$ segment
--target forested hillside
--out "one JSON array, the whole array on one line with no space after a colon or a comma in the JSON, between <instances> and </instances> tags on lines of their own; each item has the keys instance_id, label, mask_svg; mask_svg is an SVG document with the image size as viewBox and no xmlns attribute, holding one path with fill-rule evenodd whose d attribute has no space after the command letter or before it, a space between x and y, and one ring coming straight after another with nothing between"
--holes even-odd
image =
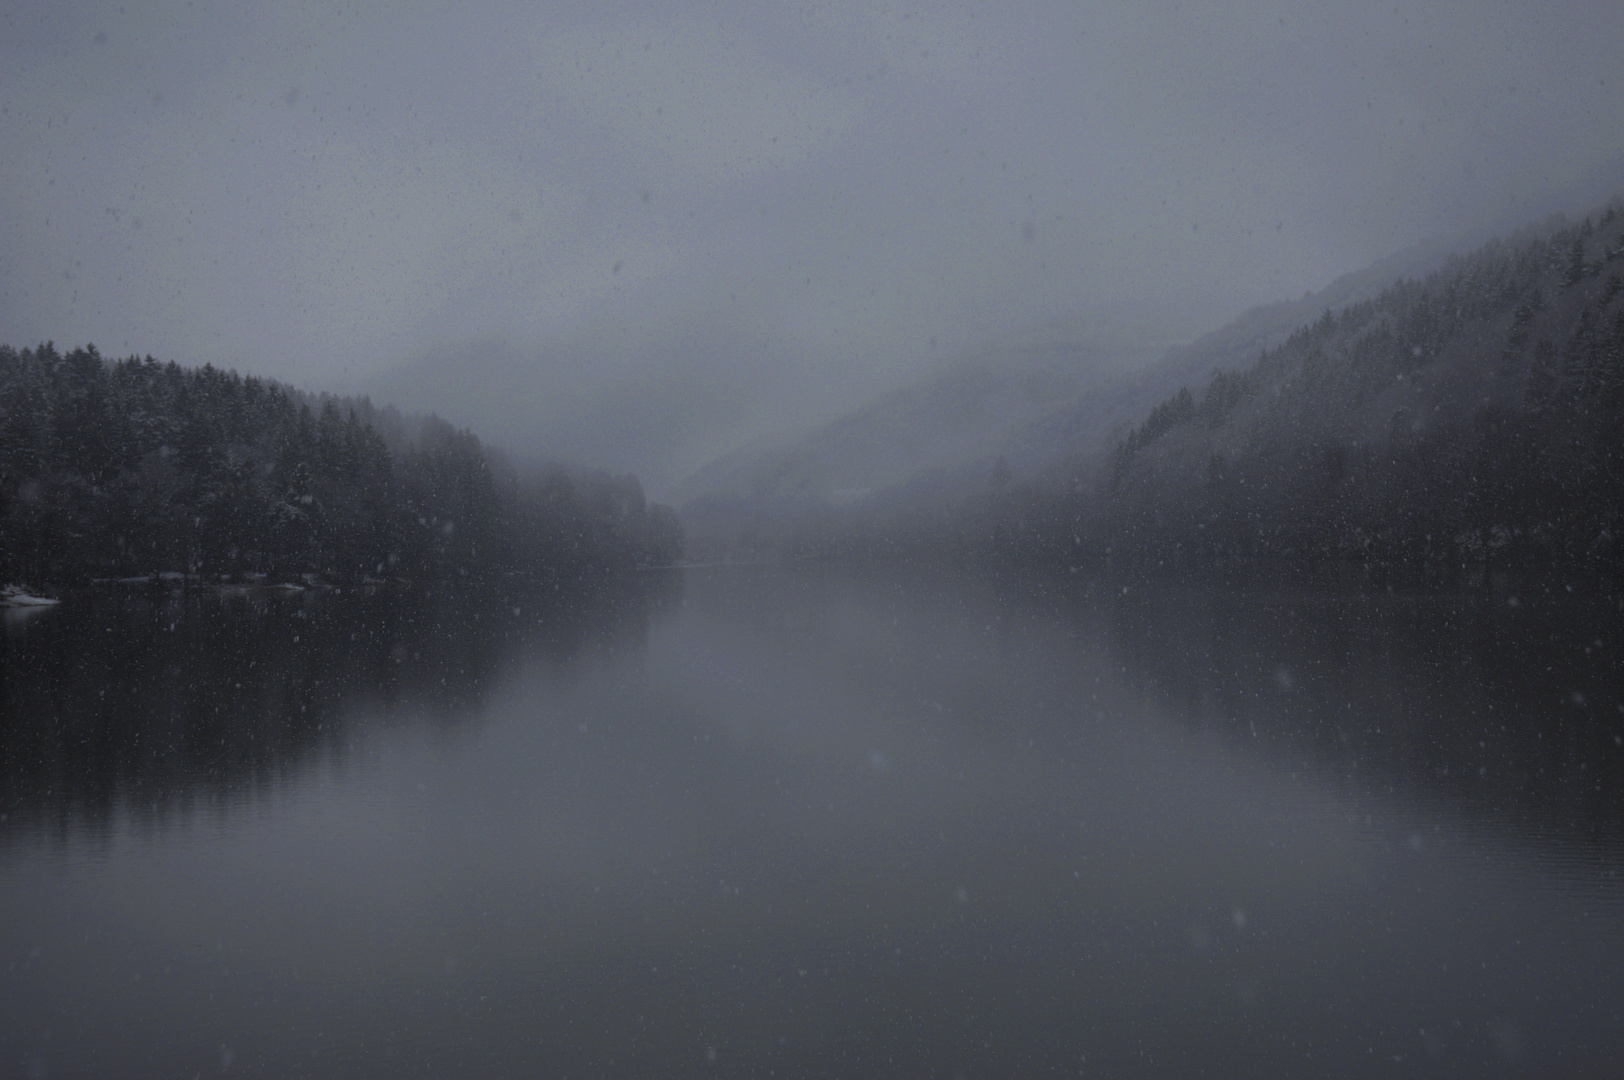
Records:
<instances>
[{"instance_id":1,"label":"forested hillside","mask_svg":"<svg viewBox=\"0 0 1624 1080\"><path fill-rule=\"evenodd\" d=\"M278 384L213 368L189 369L150 358L105 361L92 346L61 355L49 342L31 350L0 346L0 580L62 586L97 578L180 572L216 576L264 575L275 582L314 573L332 581L486 579L505 574L664 562L680 556L681 529L671 511L647 504L636 479L552 468L521 474L474 437L432 417L408 421L362 400L314 399Z\"/></svg>"},{"instance_id":2,"label":"forested hillside","mask_svg":"<svg viewBox=\"0 0 1624 1080\"><path fill-rule=\"evenodd\" d=\"M1449 260L1419 280L1407 279L1321 314L1257 352L1250 366L1212 369L1206 385L1177 387L1157 405L1146 405L1111 447L1105 416L1096 416L1087 438L1053 425L1045 433L1052 464L1026 476L999 459L983 463L978 490L956 495L915 482L854 507L808 515L776 542L776 550L793 557L949 553L1065 565L1111 557L1172 565L1251 556L1449 569L1586 567L1617 575L1624 527L1624 216L1615 205L1577 224L1550 221ZM1218 342L1255 336L1243 320L1208 337ZM1176 351L1156 369L1185 360Z\"/></svg>"},{"instance_id":3,"label":"forested hillside","mask_svg":"<svg viewBox=\"0 0 1624 1080\"><path fill-rule=\"evenodd\" d=\"M984 477L982 464L1007 451L1016 435L1069 409L1090 393L1119 382L1166 350L1167 340L1135 315L1117 313L1065 318L1005 335L931 365L899 387L796 438L777 445L751 445L712 462L673 489L697 557L726 554L748 558L832 512L837 516L920 479L958 494Z\"/></svg>"},{"instance_id":4,"label":"forested hillside","mask_svg":"<svg viewBox=\"0 0 1624 1080\"><path fill-rule=\"evenodd\" d=\"M1169 349L1153 343L1180 336L1164 325L1092 315L1065 319L990 342L928 372L923 378L777 451L749 448L710 464L674 492L695 549L754 558L776 552L834 554L938 547L961 533L966 522L954 519L956 503L977 507L993 486L1001 497L1065 472L1069 482L1092 471L1125 431L1140 423L1155 404L1184 385L1200 385L1215 371L1242 368L1323 313L1373 300L1398 281L1430 274L1468 241L1426 241L1341 277L1317 292L1252 308L1231 322ZM1547 235L1565 225L1555 216L1530 230L1528 236Z\"/></svg>"},{"instance_id":5,"label":"forested hillside","mask_svg":"<svg viewBox=\"0 0 1624 1080\"><path fill-rule=\"evenodd\" d=\"M1420 280L1401 282L1374 299L1327 313L1243 370L1216 373L1203 391L1180 390L1149 413L1099 469L1079 460L1037 483L984 500L967 512L965 527L1008 556L1068 558L1080 552L1187 558L1240 555L1377 560L1399 563L1615 566L1624 514L1624 236L1624 217L1611 207L1593 219L1547 234L1494 242Z\"/></svg>"}]
</instances>

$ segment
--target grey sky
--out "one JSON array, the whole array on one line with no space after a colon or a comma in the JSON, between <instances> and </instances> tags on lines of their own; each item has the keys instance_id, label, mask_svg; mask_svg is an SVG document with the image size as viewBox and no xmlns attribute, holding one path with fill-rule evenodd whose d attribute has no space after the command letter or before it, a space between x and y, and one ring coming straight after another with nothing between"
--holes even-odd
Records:
<instances>
[{"instance_id":1,"label":"grey sky","mask_svg":"<svg viewBox=\"0 0 1624 1080\"><path fill-rule=\"evenodd\" d=\"M474 5L8 4L0 14L0 341L77 344L231 366L308 385L388 387L415 407L434 407L527 449L571 452L659 476L731 439L867 386L1000 331L1103 305L1164 311L1178 333L1213 325L1255 302L1297 294L1427 236L1502 220L1610 174L1624 151L1624 20L1614 5L1486 1L1406 4L1174 3Z\"/></svg>"}]
</instances>

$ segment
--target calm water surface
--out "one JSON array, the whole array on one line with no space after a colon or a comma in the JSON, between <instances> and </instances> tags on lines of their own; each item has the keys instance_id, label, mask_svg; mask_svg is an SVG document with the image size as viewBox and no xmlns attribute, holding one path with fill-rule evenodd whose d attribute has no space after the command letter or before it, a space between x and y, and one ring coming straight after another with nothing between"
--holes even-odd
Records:
<instances>
[{"instance_id":1,"label":"calm water surface","mask_svg":"<svg viewBox=\"0 0 1624 1080\"><path fill-rule=\"evenodd\" d=\"M1624 1076L1624 639L1618 602L1577 592L1397 594L1273 586L1156 588L1094 580L987 582L945 569L820 567L693 569L601 586L580 597L84 598L7 622L0 676L0 1075L41 1076L1478 1076Z\"/></svg>"}]
</instances>

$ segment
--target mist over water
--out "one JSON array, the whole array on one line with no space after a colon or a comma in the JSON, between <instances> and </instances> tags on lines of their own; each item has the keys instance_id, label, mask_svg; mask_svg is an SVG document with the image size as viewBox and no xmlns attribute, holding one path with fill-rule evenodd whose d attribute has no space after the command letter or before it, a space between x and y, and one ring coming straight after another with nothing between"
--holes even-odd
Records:
<instances>
[{"instance_id":1,"label":"mist over water","mask_svg":"<svg viewBox=\"0 0 1624 1080\"><path fill-rule=\"evenodd\" d=\"M359 1076L530 1073L633 1075L1316 1075L1611 1075L1624 1042L1615 956L1624 941L1617 608L1573 594L1362 592L1321 585L1151 586L1105 578L985 579L951 568L895 565L698 568L648 575L573 598L342 596L291 602L82 599L6 628L0 926L0 1053L9 1068L61 1077L108 1072Z\"/></svg>"}]
</instances>

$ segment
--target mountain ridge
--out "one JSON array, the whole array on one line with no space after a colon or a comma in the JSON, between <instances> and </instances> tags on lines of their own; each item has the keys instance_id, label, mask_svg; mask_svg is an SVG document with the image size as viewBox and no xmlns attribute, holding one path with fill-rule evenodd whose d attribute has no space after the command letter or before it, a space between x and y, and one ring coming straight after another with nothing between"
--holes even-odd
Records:
<instances>
[{"instance_id":1,"label":"mountain ridge","mask_svg":"<svg viewBox=\"0 0 1624 1080\"><path fill-rule=\"evenodd\" d=\"M727 549L744 532L770 535L806 518L871 502L889 516L1003 483L1069 470L1078 484L1099 468L1114 441L1178 386L1203 380L1216 370L1244 367L1328 310L1371 299L1399 280L1435 271L1468 242L1457 236L1418 243L1296 299L1253 306L1228 323L1193 338L1161 335L1146 317L1093 329L1087 314L1010 332L932 365L907 382L789 442L756 441L713 460L674 487L669 495L702 548ZM1566 219L1553 215L1514 234L1559 229ZM1034 400L1019 402L1028 387Z\"/></svg>"}]
</instances>

